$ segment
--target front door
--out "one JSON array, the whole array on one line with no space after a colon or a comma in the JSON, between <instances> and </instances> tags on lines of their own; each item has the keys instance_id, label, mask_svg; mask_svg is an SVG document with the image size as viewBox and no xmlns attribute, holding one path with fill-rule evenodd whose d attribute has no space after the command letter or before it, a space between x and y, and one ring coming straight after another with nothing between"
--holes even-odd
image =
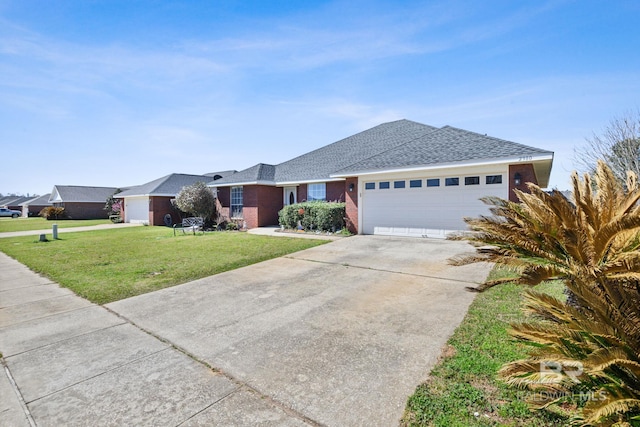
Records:
<instances>
[{"instance_id":1,"label":"front door","mask_svg":"<svg viewBox=\"0 0 640 427\"><path fill-rule=\"evenodd\" d=\"M295 204L297 201L297 187L285 187L284 190L284 205L288 205Z\"/></svg>"}]
</instances>

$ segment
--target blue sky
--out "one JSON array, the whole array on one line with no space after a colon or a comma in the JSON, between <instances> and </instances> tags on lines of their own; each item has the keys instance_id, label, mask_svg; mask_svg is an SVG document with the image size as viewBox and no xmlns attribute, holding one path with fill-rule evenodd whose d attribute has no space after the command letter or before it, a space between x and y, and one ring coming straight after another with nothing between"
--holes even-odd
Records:
<instances>
[{"instance_id":1,"label":"blue sky","mask_svg":"<svg viewBox=\"0 0 640 427\"><path fill-rule=\"evenodd\" d=\"M109 186L138 185L173 172L198 174L229 169L240 170L260 162L275 164L387 121L404 118L436 126L450 125L556 152L550 187L567 188L575 152L593 132L599 133L612 118L640 108L640 1L623 1L260 1L0 0L0 138L2 163L0 193L48 193L55 184Z\"/></svg>"}]
</instances>

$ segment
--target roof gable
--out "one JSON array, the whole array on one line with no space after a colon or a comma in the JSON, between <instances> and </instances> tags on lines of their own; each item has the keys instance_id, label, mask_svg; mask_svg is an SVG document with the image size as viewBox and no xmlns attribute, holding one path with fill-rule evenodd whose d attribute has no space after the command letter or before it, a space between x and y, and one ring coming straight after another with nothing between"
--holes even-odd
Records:
<instances>
[{"instance_id":1,"label":"roof gable","mask_svg":"<svg viewBox=\"0 0 640 427\"><path fill-rule=\"evenodd\" d=\"M77 186L69 186L55 185L48 201L52 203L63 202L79 202L92 203L105 202L109 197L115 193L118 189L114 187L99 187Z\"/></svg>"}]
</instances>

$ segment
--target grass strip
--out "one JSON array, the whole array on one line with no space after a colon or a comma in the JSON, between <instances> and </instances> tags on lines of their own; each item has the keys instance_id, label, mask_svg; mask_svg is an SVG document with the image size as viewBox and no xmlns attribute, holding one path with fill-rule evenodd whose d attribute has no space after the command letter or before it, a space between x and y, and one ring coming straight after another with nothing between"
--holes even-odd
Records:
<instances>
[{"instance_id":1,"label":"grass strip","mask_svg":"<svg viewBox=\"0 0 640 427\"><path fill-rule=\"evenodd\" d=\"M473 426L514 426L525 427L564 426L569 425L568 414L548 411L531 412L522 398L524 392L510 388L497 378L497 372L504 363L524 358L529 347L516 341L506 333L510 323L524 321L526 317L521 310L522 294L526 288L512 284L504 284L479 294L472 303L465 318L448 342L440 361L432 371L427 382L419 386L408 400L401 426L436 426L440 427ZM549 293L559 298L563 297L563 285L559 282L550 282L538 286L537 290ZM503 276L506 272L497 266L492 272L492 278Z\"/></svg>"},{"instance_id":2,"label":"grass strip","mask_svg":"<svg viewBox=\"0 0 640 427\"><path fill-rule=\"evenodd\" d=\"M134 227L117 229L63 234L59 240L39 242L32 236L0 239L0 250L37 272L97 304L103 304L190 281L284 255L328 242L323 240L261 236L238 232L219 232L195 235L181 235L174 237L171 229L163 227Z\"/></svg>"}]
</instances>

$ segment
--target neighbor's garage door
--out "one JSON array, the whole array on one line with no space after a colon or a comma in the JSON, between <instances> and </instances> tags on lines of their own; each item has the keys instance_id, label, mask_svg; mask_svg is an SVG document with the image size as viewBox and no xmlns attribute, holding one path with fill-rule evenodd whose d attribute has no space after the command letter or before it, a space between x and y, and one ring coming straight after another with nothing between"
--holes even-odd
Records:
<instances>
[{"instance_id":1,"label":"neighbor's garage door","mask_svg":"<svg viewBox=\"0 0 640 427\"><path fill-rule=\"evenodd\" d=\"M374 234L408 236L444 237L449 233L467 229L463 217L472 217L488 213L488 208L478 198L490 195L506 198L508 194L508 187L502 174L491 175L457 176L434 178L364 181L361 201L362 205L362 226L364 234Z\"/></svg>"},{"instance_id":2,"label":"neighbor's garage door","mask_svg":"<svg viewBox=\"0 0 640 427\"><path fill-rule=\"evenodd\" d=\"M130 223L149 223L149 197L124 197L125 203L125 222Z\"/></svg>"}]
</instances>

